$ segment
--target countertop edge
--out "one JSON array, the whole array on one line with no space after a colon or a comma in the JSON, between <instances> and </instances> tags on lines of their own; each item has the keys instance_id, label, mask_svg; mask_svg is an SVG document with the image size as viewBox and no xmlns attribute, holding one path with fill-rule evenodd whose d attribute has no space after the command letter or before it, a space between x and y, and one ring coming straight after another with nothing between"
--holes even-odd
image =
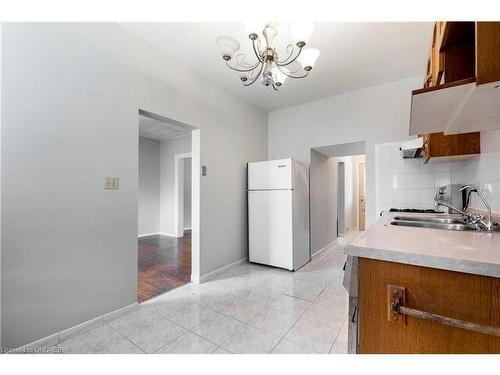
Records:
<instances>
[{"instance_id":1,"label":"countertop edge","mask_svg":"<svg viewBox=\"0 0 500 375\"><path fill-rule=\"evenodd\" d=\"M500 278L500 267L495 264L466 260L461 260L444 257L417 254L405 252L405 253L382 249L377 249L352 245L345 245L344 254L347 255L392 262L419 266L452 271L465 273Z\"/></svg>"}]
</instances>

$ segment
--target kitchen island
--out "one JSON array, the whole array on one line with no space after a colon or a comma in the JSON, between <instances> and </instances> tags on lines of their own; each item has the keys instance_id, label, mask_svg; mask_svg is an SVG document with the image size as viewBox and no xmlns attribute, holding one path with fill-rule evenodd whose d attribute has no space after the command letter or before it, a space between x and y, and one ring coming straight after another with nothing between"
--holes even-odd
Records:
<instances>
[{"instance_id":1,"label":"kitchen island","mask_svg":"<svg viewBox=\"0 0 500 375\"><path fill-rule=\"evenodd\" d=\"M348 256L344 284L349 293L349 353L500 353L500 271L500 233L444 230L391 225L394 214L383 216L344 250ZM439 214L440 218L458 216Z\"/></svg>"}]
</instances>

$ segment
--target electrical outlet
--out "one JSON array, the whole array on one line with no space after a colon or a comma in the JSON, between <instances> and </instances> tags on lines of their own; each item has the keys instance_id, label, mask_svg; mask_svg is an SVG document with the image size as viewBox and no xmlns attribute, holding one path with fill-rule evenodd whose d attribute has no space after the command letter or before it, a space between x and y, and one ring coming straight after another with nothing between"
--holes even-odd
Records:
<instances>
[{"instance_id":1,"label":"electrical outlet","mask_svg":"<svg viewBox=\"0 0 500 375\"><path fill-rule=\"evenodd\" d=\"M105 176L104 179L104 189L119 189L119 177L107 176Z\"/></svg>"}]
</instances>

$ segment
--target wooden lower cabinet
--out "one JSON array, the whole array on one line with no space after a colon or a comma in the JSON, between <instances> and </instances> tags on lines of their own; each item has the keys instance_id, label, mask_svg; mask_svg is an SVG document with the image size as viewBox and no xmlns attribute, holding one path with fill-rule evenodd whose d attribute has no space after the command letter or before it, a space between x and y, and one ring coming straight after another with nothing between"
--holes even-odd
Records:
<instances>
[{"instance_id":1,"label":"wooden lower cabinet","mask_svg":"<svg viewBox=\"0 0 500 375\"><path fill-rule=\"evenodd\" d=\"M387 284L395 284L406 288L406 297L405 306L490 327L500 328L500 278L475 275L363 258L359 258L359 353L383 353L387 354L398 353L500 353L500 337L448 326L428 320L424 320L408 316L404 325L387 321Z\"/></svg>"}]
</instances>

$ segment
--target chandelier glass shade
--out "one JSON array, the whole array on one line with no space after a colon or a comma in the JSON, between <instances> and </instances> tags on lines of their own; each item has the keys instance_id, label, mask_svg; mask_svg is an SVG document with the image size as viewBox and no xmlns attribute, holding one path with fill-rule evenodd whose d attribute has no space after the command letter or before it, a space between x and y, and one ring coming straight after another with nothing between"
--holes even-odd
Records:
<instances>
[{"instance_id":1,"label":"chandelier glass shade","mask_svg":"<svg viewBox=\"0 0 500 375\"><path fill-rule=\"evenodd\" d=\"M289 78L298 79L307 77L314 66L320 52L314 48L304 48L315 29L315 24L311 22L296 21L290 25L289 31L294 41L286 46L284 57L279 56L273 43L278 31L275 25L270 23L266 24L261 32L265 40L265 47L263 47L258 35L260 26L255 23L245 25L252 45L253 52L257 60L255 63L248 63L243 54L239 53L240 45L236 40L228 36L220 36L217 40L218 47L227 66L238 73L244 86L250 86L260 78L264 86L270 86L277 90Z\"/></svg>"}]
</instances>

